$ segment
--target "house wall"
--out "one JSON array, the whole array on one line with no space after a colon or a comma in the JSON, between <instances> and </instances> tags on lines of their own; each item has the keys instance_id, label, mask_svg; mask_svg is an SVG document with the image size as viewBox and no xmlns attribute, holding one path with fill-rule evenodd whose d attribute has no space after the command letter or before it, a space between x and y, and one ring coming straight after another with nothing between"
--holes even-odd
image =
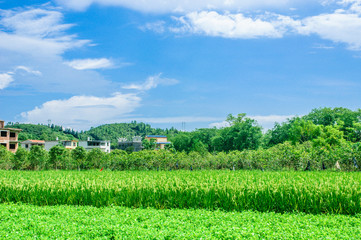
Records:
<instances>
[{"instance_id":1,"label":"house wall","mask_svg":"<svg viewBox=\"0 0 361 240\"><path fill-rule=\"evenodd\" d=\"M110 153L110 141L79 141L79 146L83 147L85 150L90 151L95 148L99 148L102 151L108 153ZM93 144L95 143L100 143L98 144Z\"/></svg>"},{"instance_id":2,"label":"house wall","mask_svg":"<svg viewBox=\"0 0 361 240\"><path fill-rule=\"evenodd\" d=\"M0 121L0 145L1 145L5 146L8 150L14 153L17 151L18 147L18 133L22 130L8 129L4 129L4 121ZM12 135L14 135L13 137L9 137ZM4 136L1 135L3 134Z\"/></svg>"},{"instance_id":3,"label":"house wall","mask_svg":"<svg viewBox=\"0 0 361 240\"><path fill-rule=\"evenodd\" d=\"M149 142L150 140L151 139L155 139L157 143L158 142L167 142L167 137L145 137L145 140L146 138Z\"/></svg>"}]
</instances>

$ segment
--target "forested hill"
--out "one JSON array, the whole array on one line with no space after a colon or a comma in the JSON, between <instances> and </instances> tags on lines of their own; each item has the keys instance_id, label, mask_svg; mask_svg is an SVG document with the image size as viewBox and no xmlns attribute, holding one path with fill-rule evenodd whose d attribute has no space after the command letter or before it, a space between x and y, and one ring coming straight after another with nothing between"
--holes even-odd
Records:
<instances>
[{"instance_id":1,"label":"forested hill","mask_svg":"<svg viewBox=\"0 0 361 240\"><path fill-rule=\"evenodd\" d=\"M5 127L12 128L22 129L22 132L20 132L19 137L19 141L22 141L30 139L39 140L49 140L47 141L56 140L56 137L57 138L61 140L72 140L77 138L73 135L69 133L68 129L67 132L60 126L50 125L52 126L43 125L37 124L39 125L31 124L30 124L8 123Z\"/></svg>"},{"instance_id":2,"label":"forested hill","mask_svg":"<svg viewBox=\"0 0 361 240\"><path fill-rule=\"evenodd\" d=\"M157 135L165 135L172 136L179 131L173 128L169 129L152 128L149 124L133 122L129 123L118 123L102 125L91 129L87 131L78 132L70 129L66 129L61 126L53 125L43 125L11 123L8 123L6 127L13 128L18 128L23 130L19 135L19 140L21 141L29 139L44 140L54 140L58 137L59 140L72 140L74 139L85 140L89 137L95 140L111 140L113 145L117 143L118 138L122 137L126 138L130 138L134 136Z\"/></svg>"},{"instance_id":3,"label":"forested hill","mask_svg":"<svg viewBox=\"0 0 361 240\"><path fill-rule=\"evenodd\" d=\"M120 137L126 138L130 138L134 136L140 136L144 137L146 135L163 135L172 136L178 133L178 130L173 128L169 129L152 128L149 124L141 123L134 122L128 123L118 123L102 125L94 128L92 128L88 131L78 133L77 137L84 140L88 137L91 137L93 139L98 139L111 140L112 143L116 143Z\"/></svg>"}]
</instances>

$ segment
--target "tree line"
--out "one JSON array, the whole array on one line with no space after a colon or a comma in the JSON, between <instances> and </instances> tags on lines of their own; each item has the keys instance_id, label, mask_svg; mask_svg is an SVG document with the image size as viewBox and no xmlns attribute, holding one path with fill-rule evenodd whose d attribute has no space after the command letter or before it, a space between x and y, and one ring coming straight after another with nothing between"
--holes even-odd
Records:
<instances>
[{"instance_id":1,"label":"tree line","mask_svg":"<svg viewBox=\"0 0 361 240\"><path fill-rule=\"evenodd\" d=\"M158 169L166 170L177 169L265 169L274 170L289 169L298 170L313 169L317 170L328 169L359 170L361 158L361 109L354 111L344 108L320 108L312 110L308 115L293 117L282 123L276 123L273 128L263 134L261 126L254 120L249 118L243 113L236 116L229 115L226 120L229 126L219 129L215 128L201 129L189 132L168 131L168 135L172 143L167 150L157 151L147 150L139 152L124 151L117 149L106 155L97 148L87 153L81 146L72 151L60 146L55 146L48 152L38 146L33 146L30 152L20 148L14 155L4 148L0 148L0 169L9 169L37 170L46 169L81 169L104 168L113 170ZM112 128L126 126L122 124L100 126L110 134ZM149 126L133 122L133 127L138 128L138 131L143 131ZM150 143L145 145L147 149L152 149L155 145Z\"/></svg>"},{"instance_id":2,"label":"tree line","mask_svg":"<svg viewBox=\"0 0 361 240\"><path fill-rule=\"evenodd\" d=\"M182 151L189 152L193 151L202 152L227 152L235 150L242 151L247 149L252 150L261 148L266 149L282 143L289 142L294 145L309 142L314 146L329 148L340 146L346 142L355 143L361 141L361 110L353 111L346 108L319 108L313 110L307 115L301 117L297 116L289 119L282 123L276 123L273 128L264 133L262 131L262 127L253 119L247 118L245 114L240 114L236 116L229 115L226 121L229 126L219 129L200 129L190 132L179 133L170 139L177 151Z\"/></svg>"},{"instance_id":3,"label":"tree line","mask_svg":"<svg viewBox=\"0 0 361 240\"><path fill-rule=\"evenodd\" d=\"M164 170L168 171L179 170L217 170L221 169L236 170L244 169L251 170L294 170L298 171L311 170L326 170L359 171L361 162L361 143L342 142L342 144L328 148L321 146L314 145L309 141L301 144L299 143L293 144L290 142L281 143L267 149L261 148L255 150L247 149L241 151L235 150L227 152L220 152L216 153L192 151L188 153L184 151L181 152L173 150L145 150L137 152L128 152L118 149L114 150L110 153L105 153L98 149L93 149L87 153L83 147L78 147L72 151L61 146L54 146L48 152L39 146L32 146L30 152L20 147L15 154L10 152L4 147L0 146L0 169L11 170L47 170L51 169L60 170L76 170L95 169L118 170Z\"/></svg>"}]
</instances>

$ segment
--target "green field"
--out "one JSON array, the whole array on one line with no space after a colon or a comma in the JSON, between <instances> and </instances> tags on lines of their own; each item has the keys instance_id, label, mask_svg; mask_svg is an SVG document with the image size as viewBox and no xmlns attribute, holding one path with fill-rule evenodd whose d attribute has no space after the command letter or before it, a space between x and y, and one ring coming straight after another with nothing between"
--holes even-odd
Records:
<instances>
[{"instance_id":1,"label":"green field","mask_svg":"<svg viewBox=\"0 0 361 240\"><path fill-rule=\"evenodd\" d=\"M136 209L121 207L111 207L99 208L88 206L38 206L19 204L0 204L0 239L359 239L361 234L361 218L353 216L335 215L278 214L274 213L263 213L247 211L241 212L231 212L185 209L159 210L153 209Z\"/></svg>"},{"instance_id":2,"label":"green field","mask_svg":"<svg viewBox=\"0 0 361 240\"><path fill-rule=\"evenodd\" d=\"M0 171L0 203L15 202L27 203L41 206L52 205L87 205L99 207L112 206L119 206L140 208L173 209L202 209L232 211L239 211L250 210L264 212L292 213L299 212L317 214L336 214L355 215L361 213L361 173L357 172L272 172L250 171L121 171L114 172L110 171L41 171L37 172L15 171Z\"/></svg>"}]
</instances>

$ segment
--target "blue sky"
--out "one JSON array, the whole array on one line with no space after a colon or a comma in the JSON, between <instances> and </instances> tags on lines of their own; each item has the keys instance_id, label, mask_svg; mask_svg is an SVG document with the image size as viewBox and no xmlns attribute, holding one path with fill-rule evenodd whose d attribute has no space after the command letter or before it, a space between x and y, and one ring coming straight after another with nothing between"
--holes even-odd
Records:
<instances>
[{"instance_id":1,"label":"blue sky","mask_svg":"<svg viewBox=\"0 0 361 240\"><path fill-rule=\"evenodd\" d=\"M197 0L150 0L146 1L126 0L104 0L0 1L0 120L36 123L47 123L49 118L53 123L81 130L102 124L135 120L149 123L155 127L172 127L181 128L182 122L186 122L186 129L220 126L228 114L246 113L266 128L271 128L275 121L280 122L292 116L306 114L317 107L345 107L355 110L361 107L361 50L361 0Z\"/></svg>"}]
</instances>

